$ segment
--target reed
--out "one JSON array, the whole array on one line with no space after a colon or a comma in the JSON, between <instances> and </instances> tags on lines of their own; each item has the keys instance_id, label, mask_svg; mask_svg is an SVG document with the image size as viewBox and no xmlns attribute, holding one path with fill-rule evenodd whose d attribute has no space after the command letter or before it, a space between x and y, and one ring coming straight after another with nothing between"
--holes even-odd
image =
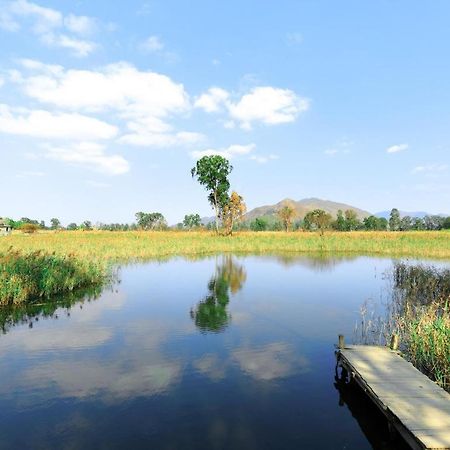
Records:
<instances>
[{"instance_id":1,"label":"reed","mask_svg":"<svg viewBox=\"0 0 450 450\"><path fill-rule=\"evenodd\" d=\"M450 233L445 231L433 232L326 232L322 237L319 233L307 232L240 232L230 236L217 236L209 232L145 231L118 232L100 231L64 231L62 232L42 232L31 235L15 234L0 239L0 253L12 245L15 249L27 251L43 250L61 255L73 254L83 258L121 262L160 258L178 255L199 255L217 253L250 253L255 254L274 253L289 253L354 254L440 258L450 258Z\"/></svg>"},{"instance_id":2,"label":"reed","mask_svg":"<svg viewBox=\"0 0 450 450\"><path fill-rule=\"evenodd\" d=\"M10 249L0 255L0 306L24 304L50 298L58 294L69 292L82 287L99 285L106 281L109 272L107 266L99 261L82 260L70 254L64 255L59 255L40 250L28 252Z\"/></svg>"}]
</instances>

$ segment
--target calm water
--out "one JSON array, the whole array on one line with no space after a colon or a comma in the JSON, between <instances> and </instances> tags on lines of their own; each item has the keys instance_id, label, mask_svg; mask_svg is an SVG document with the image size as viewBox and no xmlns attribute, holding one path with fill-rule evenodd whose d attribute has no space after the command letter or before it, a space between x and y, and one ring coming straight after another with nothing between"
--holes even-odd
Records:
<instances>
[{"instance_id":1,"label":"calm water","mask_svg":"<svg viewBox=\"0 0 450 450\"><path fill-rule=\"evenodd\" d=\"M362 257L337 259L217 256L193 261L181 259L123 267L120 271L120 282L93 300L69 300L55 311L39 311L39 306L22 318L16 312L15 324L2 322L6 334L0 335L0 449L111 449L115 448L182 449L402 449L402 442L390 442L384 421L360 392L347 388L340 391L335 387L334 373L335 363L333 346L339 333L344 333L350 342L361 304L367 299L379 299L387 284L382 274L394 264L391 260Z\"/></svg>"}]
</instances>

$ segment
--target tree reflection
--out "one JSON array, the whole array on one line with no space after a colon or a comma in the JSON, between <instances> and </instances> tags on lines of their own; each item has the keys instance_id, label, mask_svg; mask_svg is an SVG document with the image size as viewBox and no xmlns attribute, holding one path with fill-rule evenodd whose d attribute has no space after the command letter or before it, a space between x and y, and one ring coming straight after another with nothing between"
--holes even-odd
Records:
<instances>
[{"instance_id":1,"label":"tree reflection","mask_svg":"<svg viewBox=\"0 0 450 450\"><path fill-rule=\"evenodd\" d=\"M230 255L225 255L220 264L216 263L216 270L214 275L208 283L208 293L204 299L198 303L195 309L191 309L191 315L197 327L203 332L220 332L226 328L232 317L227 310L227 306L230 300L230 293L234 295L241 289L246 280L246 273L244 267L236 262L236 260Z\"/></svg>"}]
</instances>

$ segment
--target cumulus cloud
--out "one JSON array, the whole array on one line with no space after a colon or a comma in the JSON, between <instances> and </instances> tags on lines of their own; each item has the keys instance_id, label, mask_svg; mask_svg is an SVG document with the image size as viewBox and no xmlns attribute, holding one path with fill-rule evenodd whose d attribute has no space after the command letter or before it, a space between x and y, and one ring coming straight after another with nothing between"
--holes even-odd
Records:
<instances>
[{"instance_id":1,"label":"cumulus cloud","mask_svg":"<svg viewBox=\"0 0 450 450\"><path fill-rule=\"evenodd\" d=\"M395 153L403 151L408 149L409 148L408 144L395 144L397 145L393 145L387 148L386 151L388 153Z\"/></svg>"},{"instance_id":2,"label":"cumulus cloud","mask_svg":"<svg viewBox=\"0 0 450 450\"><path fill-rule=\"evenodd\" d=\"M182 84L176 83L167 76L152 71L140 71L130 64L124 62L109 65L99 70L65 70L60 66L58 70L53 66L48 66L36 64L36 71L22 79L22 88L27 95L41 102L68 109L80 109L88 111L97 111L116 110L124 117L130 118L155 117L165 117L171 114L189 110L189 98Z\"/></svg>"},{"instance_id":3,"label":"cumulus cloud","mask_svg":"<svg viewBox=\"0 0 450 450\"><path fill-rule=\"evenodd\" d=\"M78 16L71 14L64 16L61 12L51 8L41 6L35 3L24 0L14 0L4 5L0 14L0 28L10 32L16 32L28 25L32 33L39 37L42 42L49 46L71 49L76 56L86 56L92 52L96 46L93 42L83 40L73 36L67 35L67 33L73 33L77 35L87 35L93 33L96 28L96 23L95 19L85 16Z\"/></svg>"},{"instance_id":4,"label":"cumulus cloud","mask_svg":"<svg viewBox=\"0 0 450 450\"><path fill-rule=\"evenodd\" d=\"M95 171L111 175L119 175L128 172L130 168L128 161L120 155L107 155L105 152L105 146L97 143L89 142L80 142L65 146L56 147L49 145L45 145L45 157L54 160L74 165L84 166Z\"/></svg>"},{"instance_id":5,"label":"cumulus cloud","mask_svg":"<svg viewBox=\"0 0 450 450\"><path fill-rule=\"evenodd\" d=\"M196 100L194 104L195 107L200 108L209 113L219 111L229 98L229 93L225 90L221 88L216 87L212 87L205 93L199 96Z\"/></svg>"},{"instance_id":6,"label":"cumulus cloud","mask_svg":"<svg viewBox=\"0 0 450 450\"><path fill-rule=\"evenodd\" d=\"M259 86L251 89L249 93L244 94L241 98L235 101L231 100L228 92L220 88L211 88L197 99L194 106L201 108L207 112L219 112L224 106L233 122L234 120L244 129L251 129L254 123L261 123L267 125L275 125L283 123L287 123L295 121L299 114L309 109L309 100L299 96L294 92L288 89L284 89L267 86ZM228 121L227 126L228 128L232 127L232 122Z\"/></svg>"},{"instance_id":7,"label":"cumulus cloud","mask_svg":"<svg viewBox=\"0 0 450 450\"><path fill-rule=\"evenodd\" d=\"M221 149L208 149L200 151L195 151L191 152L191 156L195 159L199 159L205 156L218 155L228 159L232 159L233 157L238 156L245 155L251 153L256 147L254 143L246 145L230 145L229 147Z\"/></svg>"},{"instance_id":8,"label":"cumulus cloud","mask_svg":"<svg viewBox=\"0 0 450 450\"><path fill-rule=\"evenodd\" d=\"M0 104L0 132L11 134L51 139L84 140L97 140L110 139L116 136L118 131L116 127L98 119L76 113L54 113L44 110L31 110L23 108L12 108L4 104Z\"/></svg>"}]
</instances>

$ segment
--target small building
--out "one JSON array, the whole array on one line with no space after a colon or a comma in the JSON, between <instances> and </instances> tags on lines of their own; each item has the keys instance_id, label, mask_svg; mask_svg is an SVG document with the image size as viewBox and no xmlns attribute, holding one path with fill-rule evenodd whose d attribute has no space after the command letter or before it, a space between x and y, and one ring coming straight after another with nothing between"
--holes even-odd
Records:
<instances>
[{"instance_id":1,"label":"small building","mask_svg":"<svg viewBox=\"0 0 450 450\"><path fill-rule=\"evenodd\" d=\"M12 230L12 228L10 224L5 220L1 218L0 219L0 236L5 236L11 234Z\"/></svg>"}]
</instances>

